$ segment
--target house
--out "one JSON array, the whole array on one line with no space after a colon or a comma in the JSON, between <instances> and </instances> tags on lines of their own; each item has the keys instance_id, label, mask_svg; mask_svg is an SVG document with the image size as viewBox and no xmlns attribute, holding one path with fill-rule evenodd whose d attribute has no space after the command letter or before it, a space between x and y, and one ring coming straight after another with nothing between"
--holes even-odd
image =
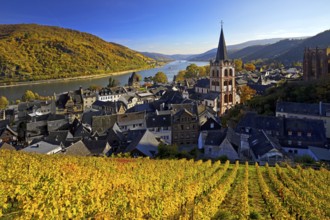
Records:
<instances>
[{"instance_id":1,"label":"house","mask_svg":"<svg viewBox=\"0 0 330 220\"><path fill-rule=\"evenodd\" d=\"M132 130L142 129L146 129L146 113L144 112L136 112L132 113L128 113L117 115L117 123L120 128L123 132L126 132Z\"/></svg>"},{"instance_id":2,"label":"house","mask_svg":"<svg viewBox=\"0 0 330 220\"><path fill-rule=\"evenodd\" d=\"M308 147L308 148L310 152L308 155L310 155L315 161L319 161L330 162L330 150L329 148L325 148L313 147L312 146Z\"/></svg>"},{"instance_id":3,"label":"house","mask_svg":"<svg viewBox=\"0 0 330 220\"><path fill-rule=\"evenodd\" d=\"M27 147L22 149L21 151L24 152L34 153L45 154L49 155L58 153L65 147L60 143L44 141L39 141Z\"/></svg>"},{"instance_id":4,"label":"house","mask_svg":"<svg viewBox=\"0 0 330 220\"><path fill-rule=\"evenodd\" d=\"M21 121L25 121L28 116L32 117L36 116L40 116L50 114L55 114L56 112L56 108L55 101L51 100L52 101L44 101L34 100L36 101L28 102L23 102L18 104L18 119Z\"/></svg>"},{"instance_id":5,"label":"house","mask_svg":"<svg viewBox=\"0 0 330 220\"><path fill-rule=\"evenodd\" d=\"M209 92L210 88L209 89L210 85L210 79L208 78L201 78L203 79L198 79L195 85L195 92L198 93L203 94L207 94Z\"/></svg>"},{"instance_id":6,"label":"house","mask_svg":"<svg viewBox=\"0 0 330 220\"><path fill-rule=\"evenodd\" d=\"M133 72L129 78L128 81L128 86L134 87L135 88L139 88L140 86L140 79L138 75L134 72Z\"/></svg>"},{"instance_id":7,"label":"house","mask_svg":"<svg viewBox=\"0 0 330 220\"><path fill-rule=\"evenodd\" d=\"M91 108L93 103L97 100L97 92L89 89L85 89L87 90L83 90L82 95L84 106L84 110L90 109Z\"/></svg>"},{"instance_id":8,"label":"house","mask_svg":"<svg viewBox=\"0 0 330 220\"><path fill-rule=\"evenodd\" d=\"M178 106L175 106L172 111L173 111L172 116L172 144L182 145L186 145L197 144L199 132L199 121L196 110L194 111L190 111L185 108L182 107L178 109Z\"/></svg>"},{"instance_id":9,"label":"house","mask_svg":"<svg viewBox=\"0 0 330 220\"><path fill-rule=\"evenodd\" d=\"M98 110L110 115L113 114L121 114L125 113L126 109L126 107L123 102L119 101L103 101L97 100L92 104L92 108L96 110Z\"/></svg>"},{"instance_id":10,"label":"house","mask_svg":"<svg viewBox=\"0 0 330 220\"><path fill-rule=\"evenodd\" d=\"M153 133L156 137L161 138L165 142L169 144L173 143L172 142L171 123L171 114L162 114L162 112L156 111L156 113L151 113L147 114L146 121L146 125L148 130Z\"/></svg>"},{"instance_id":11,"label":"house","mask_svg":"<svg viewBox=\"0 0 330 220\"><path fill-rule=\"evenodd\" d=\"M221 128L221 123L218 118L214 117L216 116L210 116L212 117L208 117L206 121L202 124L201 125L201 131L214 130L220 130Z\"/></svg>"},{"instance_id":12,"label":"house","mask_svg":"<svg viewBox=\"0 0 330 220\"><path fill-rule=\"evenodd\" d=\"M17 144L18 136L17 132L13 131L8 125L6 127L1 129L0 127L0 143L3 142L8 144L15 145Z\"/></svg>"},{"instance_id":13,"label":"house","mask_svg":"<svg viewBox=\"0 0 330 220\"><path fill-rule=\"evenodd\" d=\"M237 133L241 134L242 145L243 149L247 144L247 139L251 136L253 129L264 132L267 136L276 138L279 142L283 150L290 154L295 155L301 155L306 154L306 150L308 146L323 147L327 147L327 141L324 128L323 121L319 120L292 118L290 118L258 115L254 113L247 113L239 122L236 128Z\"/></svg>"},{"instance_id":14,"label":"house","mask_svg":"<svg viewBox=\"0 0 330 220\"><path fill-rule=\"evenodd\" d=\"M86 106L84 102L83 95L83 91L81 87L80 89L59 94L55 94L56 104L56 113L58 114L69 115L73 115L79 118L81 113L84 111L84 107Z\"/></svg>"},{"instance_id":15,"label":"house","mask_svg":"<svg viewBox=\"0 0 330 220\"><path fill-rule=\"evenodd\" d=\"M126 142L126 138L123 133L119 127L117 123L114 123L112 127L107 132L106 140L107 140L111 147L111 151L108 153L119 153L124 151L124 149Z\"/></svg>"},{"instance_id":16,"label":"house","mask_svg":"<svg viewBox=\"0 0 330 220\"><path fill-rule=\"evenodd\" d=\"M126 109L129 109L133 107L138 104L138 99L134 93L132 94L133 93L129 93L125 95L124 95L119 98L119 102L120 100L126 107Z\"/></svg>"},{"instance_id":17,"label":"house","mask_svg":"<svg viewBox=\"0 0 330 220\"><path fill-rule=\"evenodd\" d=\"M61 130L63 131L52 131L48 133L50 134L46 137L45 138L46 141L58 142L65 143L66 141L70 141L73 140L73 136L70 131L66 130Z\"/></svg>"},{"instance_id":18,"label":"house","mask_svg":"<svg viewBox=\"0 0 330 220\"><path fill-rule=\"evenodd\" d=\"M249 147L250 145L252 159L257 162L261 162L275 163L282 160L284 157L281 146L276 140L272 138L263 131L253 130L253 131L249 139Z\"/></svg>"},{"instance_id":19,"label":"house","mask_svg":"<svg viewBox=\"0 0 330 220\"><path fill-rule=\"evenodd\" d=\"M104 133L110 128L117 122L117 115L102 115L100 116L93 116L92 119L92 129L94 132L98 132L100 134Z\"/></svg>"},{"instance_id":20,"label":"house","mask_svg":"<svg viewBox=\"0 0 330 220\"><path fill-rule=\"evenodd\" d=\"M326 137L330 139L330 103L321 103L323 102L315 103L305 103L289 102L285 102L281 101L276 103L276 116L279 117L294 118L309 119L313 119L322 120L324 124L326 131Z\"/></svg>"},{"instance_id":21,"label":"house","mask_svg":"<svg viewBox=\"0 0 330 220\"><path fill-rule=\"evenodd\" d=\"M111 147L108 142L107 140L89 140L85 139L87 140L81 140L91 153L92 155L97 156L103 156L108 155L109 150L110 152Z\"/></svg>"},{"instance_id":22,"label":"house","mask_svg":"<svg viewBox=\"0 0 330 220\"><path fill-rule=\"evenodd\" d=\"M62 154L76 156L90 156L93 154L90 151L82 141L79 141L65 148L61 151Z\"/></svg>"},{"instance_id":23,"label":"house","mask_svg":"<svg viewBox=\"0 0 330 220\"><path fill-rule=\"evenodd\" d=\"M115 87L113 88L103 88L98 92L97 96L97 100L105 102L110 101L110 102L114 102L118 101L120 97L126 94L127 94L127 92L124 87Z\"/></svg>"},{"instance_id":24,"label":"house","mask_svg":"<svg viewBox=\"0 0 330 220\"><path fill-rule=\"evenodd\" d=\"M0 141L0 150L12 150L16 151L17 149L13 146L5 142L3 142L1 143Z\"/></svg>"},{"instance_id":25,"label":"house","mask_svg":"<svg viewBox=\"0 0 330 220\"><path fill-rule=\"evenodd\" d=\"M202 131L199 137L199 144L198 148L200 149L204 149L204 156L207 158L218 158L221 156L227 156L228 159L232 161L239 159L238 151L239 149L240 141L240 137L237 135L235 133L231 128L227 128L229 129L222 130Z\"/></svg>"},{"instance_id":26,"label":"house","mask_svg":"<svg viewBox=\"0 0 330 220\"><path fill-rule=\"evenodd\" d=\"M155 135L146 129L142 130L137 130L131 131L128 133L127 140L128 145L124 152L126 153L129 152L134 157L144 156L153 158L157 155L158 151L158 145L161 143L156 139Z\"/></svg>"}]
</instances>

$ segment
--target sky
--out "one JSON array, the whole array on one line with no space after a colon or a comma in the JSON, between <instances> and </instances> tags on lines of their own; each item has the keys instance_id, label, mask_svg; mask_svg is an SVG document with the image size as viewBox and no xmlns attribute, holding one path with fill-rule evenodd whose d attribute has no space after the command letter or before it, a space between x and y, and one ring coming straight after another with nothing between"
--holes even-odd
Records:
<instances>
[{"instance_id":1,"label":"sky","mask_svg":"<svg viewBox=\"0 0 330 220\"><path fill-rule=\"evenodd\" d=\"M324 31L330 29L330 0L211 0L1 0L0 15L0 24L32 23L62 27L90 33L107 41L121 44L138 51L156 52L167 54L191 54L202 53L213 48L217 47L221 26L221 19L223 23L223 28L227 45L242 43L250 40L276 38L281 37L286 38L312 36Z\"/></svg>"}]
</instances>

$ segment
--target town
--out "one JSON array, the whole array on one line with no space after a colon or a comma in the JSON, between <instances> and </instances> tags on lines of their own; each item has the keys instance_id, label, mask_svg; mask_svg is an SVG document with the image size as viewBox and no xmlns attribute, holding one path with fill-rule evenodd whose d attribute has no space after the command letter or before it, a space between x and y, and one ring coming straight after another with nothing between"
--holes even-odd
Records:
<instances>
[{"instance_id":1,"label":"town","mask_svg":"<svg viewBox=\"0 0 330 220\"><path fill-rule=\"evenodd\" d=\"M133 72L125 86L110 85L103 88L72 88L72 91L57 94L46 100L36 100L29 98L15 105L6 106L0 112L0 149L15 150L45 154L58 154L84 156L101 156L166 158L221 159L233 161L237 160L273 164L280 162L293 162L298 158L306 157L315 161L330 162L329 140L330 136L330 103L315 103L293 102L277 100L275 115L262 115L255 112L245 112L236 124L226 123L222 118L232 109L254 96L262 96L269 89L284 81L293 81L300 80L309 81L321 78L329 73L330 49L305 49L303 68L290 68L258 69L250 71L236 71L234 61L229 59L222 27L216 57L210 61L209 73L202 77L197 77L171 82L154 82L151 78L147 85L141 85L141 79L137 73Z\"/></svg>"}]
</instances>

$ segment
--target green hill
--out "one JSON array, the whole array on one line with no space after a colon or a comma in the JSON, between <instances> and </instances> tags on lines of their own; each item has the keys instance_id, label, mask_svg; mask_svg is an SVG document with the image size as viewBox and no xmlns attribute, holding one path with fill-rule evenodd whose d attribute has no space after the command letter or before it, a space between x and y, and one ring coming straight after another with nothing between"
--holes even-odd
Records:
<instances>
[{"instance_id":1,"label":"green hill","mask_svg":"<svg viewBox=\"0 0 330 220\"><path fill-rule=\"evenodd\" d=\"M0 25L0 82L26 81L48 79L52 79L91 75L103 73L107 73L137 69L148 68L155 61L139 53L121 45L107 42L95 36L90 34L63 28L30 24L19 24L17 25Z\"/></svg>"}]
</instances>

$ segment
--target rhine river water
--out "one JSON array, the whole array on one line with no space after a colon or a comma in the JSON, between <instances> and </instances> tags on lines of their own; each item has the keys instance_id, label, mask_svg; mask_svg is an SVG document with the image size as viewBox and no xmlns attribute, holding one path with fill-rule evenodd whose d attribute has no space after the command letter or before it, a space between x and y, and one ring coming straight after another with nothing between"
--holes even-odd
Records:
<instances>
[{"instance_id":1,"label":"rhine river water","mask_svg":"<svg viewBox=\"0 0 330 220\"><path fill-rule=\"evenodd\" d=\"M21 98L23 94L26 90L30 90L37 93L42 96L47 96L54 95L54 93L60 93L78 89L81 85L82 88L87 88L91 85L98 85L104 87L108 85L108 79L111 74L108 76L100 78L81 79L64 81L60 81L48 83L35 84L27 85L23 85L11 87L4 87L0 88L0 96L6 96L8 100L13 101ZM145 77L153 76L160 71L164 72L167 76L169 81L172 81L174 76L181 70L185 70L188 65L194 63L199 66L207 65L209 62L200 62L178 61L173 61L163 66L151 69L136 72L142 76L142 80ZM126 74L114 76L112 77L119 81L122 86L128 83L128 79L131 73Z\"/></svg>"}]
</instances>

